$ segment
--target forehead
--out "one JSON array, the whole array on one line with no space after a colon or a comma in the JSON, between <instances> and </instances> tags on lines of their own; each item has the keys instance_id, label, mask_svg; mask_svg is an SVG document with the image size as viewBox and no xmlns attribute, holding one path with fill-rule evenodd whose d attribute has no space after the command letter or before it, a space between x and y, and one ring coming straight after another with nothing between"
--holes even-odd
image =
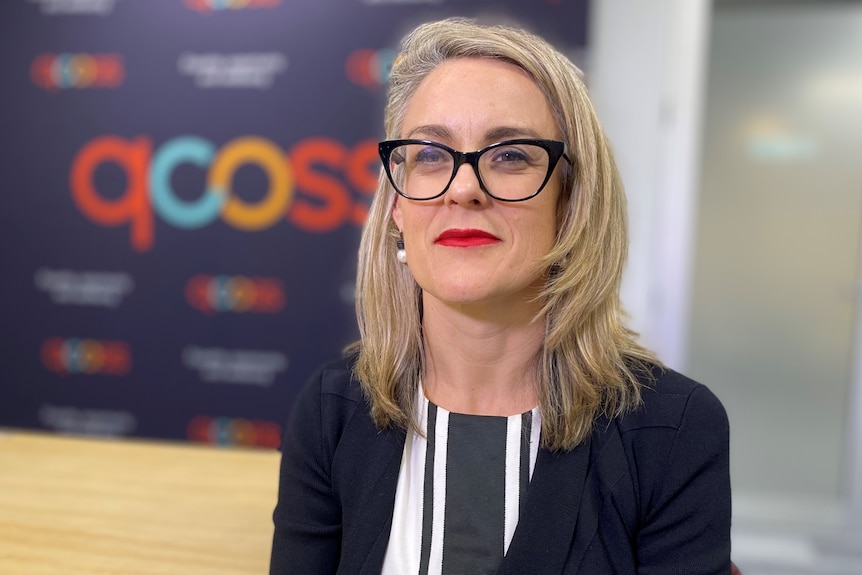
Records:
<instances>
[{"instance_id":1,"label":"forehead","mask_svg":"<svg viewBox=\"0 0 862 575\"><path fill-rule=\"evenodd\" d=\"M444 61L423 79L408 102L402 124L402 137L416 137L428 130L450 134L452 139L468 139L475 141L491 131L498 131L502 127L523 130L524 135L545 138L559 138L559 132L550 106L544 94L530 75L518 66L504 61L486 58L458 58Z\"/></svg>"}]
</instances>

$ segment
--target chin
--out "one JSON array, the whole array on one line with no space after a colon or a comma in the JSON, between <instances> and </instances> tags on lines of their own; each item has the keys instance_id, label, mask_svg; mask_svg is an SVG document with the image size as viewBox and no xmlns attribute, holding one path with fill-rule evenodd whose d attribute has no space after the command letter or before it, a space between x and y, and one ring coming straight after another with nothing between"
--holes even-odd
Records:
<instances>
[{"instance_id":1,"label":"chin","mask_svg":"<svg viewBox=\"0 0 862 575\"><path fill-rule=\"evenodd\" d=\"M441 286L437 285L429 289L423 289L424 296L447 304L460 304L479 303L488 299L489 294L486 287L457 285L458 286Z\"/></svg>"},{"instance_id":2,"label":"chin","mask_svg":"<svg viewBox=\"0 0 862 575\"><path fill-rule=\"evenodd\" d=\"M446 288L438 288L431 291L425 290L425 297L430 298L446 305L498 305L502 304L510 306L520 301L526 302L529 298L522 292L517 292L510 289L502 290L489 290L488 284L482 285L470 285L450 286Z\"/></svg>"}]
</instances>

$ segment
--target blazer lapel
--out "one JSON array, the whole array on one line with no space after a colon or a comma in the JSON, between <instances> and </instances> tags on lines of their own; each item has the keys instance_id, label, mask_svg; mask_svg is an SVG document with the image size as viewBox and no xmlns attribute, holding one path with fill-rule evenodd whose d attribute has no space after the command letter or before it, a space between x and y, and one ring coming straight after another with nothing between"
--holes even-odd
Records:
<instances>
[{"instance_id":1,"label":"blazer lapel","mask_svg":"<svg viewBox=\"0 0 862 575\"><path fill-rule=\"evenodd\" d=\"M567 563L577 564L579 559L569 557L582 509L582 502L590 458L591 442L590 438L570 452L553 452L543 449L539 450L535 467L515 533L497 575L520 575L524 573L561 574Z\"/></svg>"},{"instance_id":2,"label":"blazer lapel","mask_svg":"<svg viewBox=\"0 0 862 575\"><path fill-rule=\"evenodd\" d=\"M343 553L339 573L380 573L387 546L399 471L406 433L397 429L377 430L363 402L349 424L338 447L342 475L338 483L344 505L343 512Z\"/></svg>"},{"instance_id":3,"label":"blazer lapel","mask_svg":"<svg viewBox=\"0 0 862 575\"><path fill-rule=\"evenodd\" d=\"M365 555L359 575L380 575L389 541L398 479L405 440L405 432L398 430L383 431L387 436L381 444L380 454L381 472L360 513L360 518L374 519L361 526L359 549L364 549ZM368 465L364 462L359 465Z\"/></svg>"}]
</instances>

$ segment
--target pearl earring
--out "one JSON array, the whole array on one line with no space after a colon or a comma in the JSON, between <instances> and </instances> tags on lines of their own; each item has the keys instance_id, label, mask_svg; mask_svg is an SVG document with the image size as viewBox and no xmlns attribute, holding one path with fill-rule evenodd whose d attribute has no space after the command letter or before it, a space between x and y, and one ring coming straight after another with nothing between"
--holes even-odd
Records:
<instances>
[{"instance_id":1,"label":"pearl earring","mask_svg":"<svg viewBox=\"0 0 862 575\"><path fill-rule=\"evenodd\" d=\"M397 251L396 253L396 257L399 262L406 265L407 259L407 253L405 249L403 239L399 238L396 242Z\"/></svg>"}]
</instances>

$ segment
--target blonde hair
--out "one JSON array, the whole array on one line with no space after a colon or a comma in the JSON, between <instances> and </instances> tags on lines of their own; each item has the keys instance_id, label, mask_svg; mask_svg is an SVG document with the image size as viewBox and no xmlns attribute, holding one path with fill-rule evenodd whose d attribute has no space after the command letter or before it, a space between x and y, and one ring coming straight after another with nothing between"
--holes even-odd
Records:
<instances>
[{"instance_id":1,"label":"blonde hair","mask_svg":"<svg viewBox=\"0 0 862 575\"><path fill-rule=\"evenodd\" d=\"M392 67L385 117L386 138L399 138L406 109L418 85L439 63L452 58L490 58L512 63L528 73L548 98L573 165L564 174L559 206L556 243L544 261L549 276L542 295L545 336L540 358L536 363L543 446L553 450L569 450L580 444L589 434L597 416L615 416L640 404L639 375L646 374L656 358L636 342L636 335L622 324L619 288L627 251L627 225L624 193L610 148L599 124L578 69L543 39L514 27L480 25L465 19L449 19L420 25L403 40L401 52ZM395 426L417 432L416 403L424 359L421 319L421 291L408 268L396 261L396 240L400 237L391 216L395 192L382 172L359 248L357 283L357 315L361 339L352 349L359 352L353 371L370 403L372 418L380 429Z\"/></svg>"}]
</instances>

